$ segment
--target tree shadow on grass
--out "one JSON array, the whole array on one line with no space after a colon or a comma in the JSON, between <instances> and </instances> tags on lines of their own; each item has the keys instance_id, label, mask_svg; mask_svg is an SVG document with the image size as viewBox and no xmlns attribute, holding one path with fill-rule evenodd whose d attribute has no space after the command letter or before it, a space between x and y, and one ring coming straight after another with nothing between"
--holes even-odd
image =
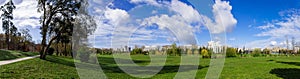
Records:
<instances>
[{"instance_id":1,"label":"tree shadow on grass","mask_svg":"<svg viewBox=\"0 0 300 79\"><path fill-rule=\"evenodd\" d=\"M101 66L102 70L106 73L125 73L124 71L117 66L115 61L114 58L105 57L102 57L98 58L100 66ZM157 73L160 74L171 73L184 72L193 70L197 70L209 67L210 66L205 66L197 65L198 67L198 69L194 69L195 65L166 65L164 66L163 67L161 71ZM146 69L140 68L141 67L131 66L121 66L123 67L132 71L130 72L136 72L132 74L143 74L147 75L148 73L157 72L154 70L150 70L152 69L156 69L162 66L151 66ZM51 56L48 56L47 59L47 61L64 65L68 66L75 67L75 65L73 61L68 61L63 58ZM136 63L148 63L151 61L145 60L133 60ZM92 71L93 67L96 67L96 65L88 64L84 64L88 67L85 68L91 68ZM183 67L182 71L178 71L180 66L183 66L182 69ZM132 61L128 59L121 59L119 60L128 61Z\"/></svg>"},{"instance_id":2,"label":"tree shadow on grass","mask_svg":"<svg viewBox=\"0 0 300 79\"><path fill-rule=\"evenodd\" d=\"M184 72L188 71L201 69L209 67L210 66L204 66L198 65L197 66L193 65L164 65L162 69L158 74L173 73L180 72ZM114 59L114 58L105 57L101 57L100 59L99 57L99 62L101 66L105 73L125 73L124 71L117 66L116 67L116 63ZM136 72L133 74L144 74L156 72L155 70L150 70L153 69L157 69L162 66L155 66L145 67L148 69L145 69L133 66L122 66L122 67L127 69L131 71L129 72ZM118 59L126 62L129 61L133 61L137 64L141 64L150 63L150 61L148 60L136 60L122 59ZM180 66L182 66L182 71L178 71ZM198 66L198 68L199 69L194 69L194 67L197 67ZM125 64L127 63L122 63Z\"/></svg>"},{"instance_id":3,"label":"tree shadow on grass","mask_svg":"<svg viewBox=\"0 0 300 79\"><path fill-rule=\"evenodd\" d=\"M300 69L296 68L276 68L274 69L273 69L269 72L272 74L276 74L276 76L286 79L299 79L300 77L299 73L300 75ZM280 61L276 61L276 63L286 64L291 65L300 66L300 62L290 62Z\"/></svg>"},{"instance_id":4,"label":"tree shadow on grass","mask_svg":"<svg viewBox=\"0 0 300 79\"><path fill-rule=\"evenodd\" d=\"M300 66L300 62L289 62L279 61L275 61L278 63L287 64L291 65Z\"/></svg>"},{"instance_id":5,"label":"tree shadow on grass","mask_svg":"<svg viewBox=\"0 0 300 79\"><path fill-rule=\"evenodd\" d=\"M286 79L299 79L300 77L299 73L300 75L300 69L294 68L274 68L276 69L272 69L270 72L270 74L276 74L276 76Z\"/></svg>"},{"instance_id":6,"label":"tree shadow on grass","mask_svg":"<svg viewBox=\"0 0 300 79\"><path fill-rule=\"evenodd\" d=\"M66 58L62 58L53 56L47 56L46 61L48 61L54 63L60 64L68 66L75 67L75 65L73 59L71 60L73 61L67 61Z\"/></svg>"}]
</instances>

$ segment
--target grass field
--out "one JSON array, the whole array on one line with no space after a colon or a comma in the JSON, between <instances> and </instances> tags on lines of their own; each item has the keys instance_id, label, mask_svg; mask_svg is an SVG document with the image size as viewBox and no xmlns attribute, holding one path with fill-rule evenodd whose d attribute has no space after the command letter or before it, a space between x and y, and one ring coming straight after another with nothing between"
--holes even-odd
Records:
<instances>
[{"instance_id":1,"label":"grass field","mask_svg":"<svg viewBox=\"0 0 300 79\"><path fill-rule=\"evenodd\" d=\"M40 53L30 52L26 52L16 51L4 50L0 50L0 60L7 60L19 58L30 56L34 56L39 54Z\"/></svg>"},{"instance_id":2,"label":"grass field","mask_svg":"<svg viewBox=\"0 0 300 79\"><path fill-rule=\"evenodd\" d=\"M283 56L281 57L260 57L238 58L227 58L225 65L220 78L225 79L232 79L249 78L253 79L254 78L263 78L261 79L270 78L274 79L281 78L300 78L300 56L293 56L287 57ZM33 59L17 63L15 63L3 66L0 66L0 78L79 78L76 71L75 66L71 58L65 58L53 56L48 56L47 60ZM126 74L120 69L118 67L114 61L113 57L108 55L99 56L99 61L107 77L112 79L121 78L123 79L134 78ZM173 78L176 74L179 67L180 57L170 56L167 60L166 64L160 73L151 78L162 79L169 79ZM197 78L201 79L204 78L209 66L209 59L201 59L199 67L201 67L197 70L189 70L184 72L197 71ZM147 65L149 62L149 57L144 55L134 55L132 57L137 64L142 65Z\"/></svg>"}]
</instances>

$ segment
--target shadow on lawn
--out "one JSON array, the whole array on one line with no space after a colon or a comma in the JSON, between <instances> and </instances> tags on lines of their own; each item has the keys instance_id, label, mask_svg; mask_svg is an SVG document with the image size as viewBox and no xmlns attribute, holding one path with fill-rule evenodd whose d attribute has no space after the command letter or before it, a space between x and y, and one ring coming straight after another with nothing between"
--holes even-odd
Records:
<instances>
[{"instance_id":1,"label":"shadow on lawn","mask_svg":"<svg viewBox=\"0 0 300 79\"><path fill-rule=\"evenodd\" d=\"M62 58L54 56L47 56L46 61L47 61L55 63L64 65L68 66L75 67L75 65L73 61L67 61L66 58ZM72 58L72 60L73 60L73 59Z\"/></svg>"},{"instance_id":2,"label":"shadow on lawn","mask_svg":"<svg viewBox=\"0 0 300 79\"><path fill-rule=\"evenodd\" d=\"M270 74L276 74L276 76L286 79L299 79L300 77L299 73L300 75L300 69L294 68L274 68L276 69L272 69L270 72Z\"/></svg>"},{"instance_id":3,"label":"shadow on lawn","mask_svg":"<svg viewBox=\"0 0 300 79\"><path fill-rule=\"evenodd\" d=\"M277 61L277 63L287 64L291 65L300 66L300 62L289 62Z\"/></svg>"},{"instance_id":4,"label":"shadow on lawn","mask_svg":"<svg viewBox=\"0 0 300 79\"><path fill-rule=\"evenodd\" d=\"M114 58L102 57L98 58L98 59L102 69L105 73L125 73L124 71L117 66L115 61ZM52 56L48 56L47 61L64 65L68 66L75 67L75 66L74 62L65 60L65 59L57 57ZM150 69L154 69L160 67L158 66L154 66L148 67L148 69L138 69L138 67L132 66L122 66L129 69L133 69L130 71L137 72L134 74L146 74L152 72L156 72L154 71L149 71L149 67ZM162 68L162 69L158 74L170 73L174 73L178 72L180 65L167 65ZM183 71L180 72L184 72L193 70L197 70L198 69L194 69L195 65L182 65L183 67ZM143 60L132 60L136 63L140 63L138 64L144 63L148 63L151 61ZM209 67L210 66L203 66L199 65L198 68L199 69L201 69ZM86 67L89 68L90 68L94 66L93 65L85 64L90 67ZM131 61L128 59L121 59L125 61ZM145 71L146 70L148 71Z\"/></svg>"},{"instance_id":5,"label":"shadow on lawn","mask_svg":"<svg viewBox=\"0 0 300 79\"><path fill-rule=\"evenodd\" d=\"M112 65L116 65L116 63L114 59L115 58L101 57L99 58L99 62L101 66L105 73L125 73L117 66L110 66ZM156 71L149 71L150 68L150 70L152 69L156 69L160 66L153 66L149 67L146 69L138 69L138 67L132 66L121 66L127 69L133 69L130 71L135 72L137 72L134 74L142 74L154 72ZM162 69L158 74L170 73L174 73L178 72L180 65L164 65ZM180 72L192 71L190 70L195 70L194 67L196 66L192 65L182 65L183 71ZM147 64L151 62L147 60L131 60L133 61L138 64ZM199 64L198 69L201 69L209 67L207 66L200 66ZM128 59L122 59L120 60L127 61L132 61Z\"/></svg>"},{"instance_id":6,"label":"shadow on lawn","mask_svg":"<svg viewBox=\"0 0 300 79\"><path fill-rule=\"evenodd\" d=\"M269 72L272 74L276 74L276 76L286 79L299 79L300 77L299 73L300 75L300 69L296 68L276 68L274 69L273 69ZM279 63L291 65L300 66L300 62L288 62L280 61L276 61L276 63Z\"/></svg>"}]
</instances>

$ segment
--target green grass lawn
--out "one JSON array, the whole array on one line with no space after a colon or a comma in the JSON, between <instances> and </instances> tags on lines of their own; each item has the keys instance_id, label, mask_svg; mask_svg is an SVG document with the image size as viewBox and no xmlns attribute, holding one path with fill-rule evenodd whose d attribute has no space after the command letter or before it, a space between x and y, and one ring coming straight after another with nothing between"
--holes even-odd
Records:
<instances>
[{"instance_id":1,"label":"green grass lawn","mask_svg":"<svg viewBox=\"0 0 300 79\"><path fill-rule=\"evenodd\" d=\"M25 57L38 55L40 53L30 52L24 52L18 51L4 50L0 50L0 61L3 60L7 60L19 58Z\"/></svg>"},{"instance_id":2,"label":"green grass lawn","mask_svg":"<svg viewBox=\"0 0 300 79\"><path fill-rule=\"evenodd\" d=\"M287 57L283 56L281 57L261 57L239 58L227 58L223 71L220 78L225 79L229 79L252 78L250 79L257 78L262 79L269 78L267 79L288 78L300 78L300 56L293 56ZM3 66L0 66L0 78L79 78L76 71L75 66L72 59L68 58L52 56L47 56L47 60L33 59L17 63L15 63ZM104 71L107 77L113 79L122 79L135 78L126 74L118 67L114 61L113 57L108 55L99 56L99 60L100 64ZM159 79L169 79L173 78L176 74L179 67L180 57L170 56L167 60L166 64L162 70L156 75L152 78ZM197 79L203 79L205 76L209 66L209 59L200 59L200 64L198 70L188 70L183 72L197 71ZM137 64L142 65L147 65L150 61L148 56L142 55L134 55L132 57Z\"/></svg>"}]
</instances>

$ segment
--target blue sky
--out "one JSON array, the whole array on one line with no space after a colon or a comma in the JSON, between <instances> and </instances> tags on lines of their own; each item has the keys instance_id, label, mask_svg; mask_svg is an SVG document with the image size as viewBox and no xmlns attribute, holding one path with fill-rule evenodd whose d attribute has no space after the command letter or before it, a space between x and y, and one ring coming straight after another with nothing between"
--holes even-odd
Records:
<instances>
[{"instance_id":1,"label":"blue sky","mask_svg":"<svg viewBox=\"0 0 300 79\"><path fill-rule=\"evenodd\" d=\"M300 37L300 1L294 0L178 0L180 1L174 0L90 0L90 4L89 11L91 15L95 17L98 27L93 36L90 36L91 41L93 42L95 47L102 47L106 48L113 47L121 47L127 45L131 46L138 45L167 45L175 42L183 45L188 44L207 45L207 42L211 40L211 34L221 34L226 35L226 40L227 45L235 47L241 47L245 46L249 48L265 47L274 46L283 47L286 45L285 40L286 35L291 40L290 38L295 37L298 42ZM36 0L13 0L16 4L17 8L14 13L15 19L14 21L16 26L20 28L30 28L34 41L41 41L39 30L40 25L38 19L41 14L36 12ZM6 0L1 0L0 2L1 6Z\"/></svg>"}]
</instances>

